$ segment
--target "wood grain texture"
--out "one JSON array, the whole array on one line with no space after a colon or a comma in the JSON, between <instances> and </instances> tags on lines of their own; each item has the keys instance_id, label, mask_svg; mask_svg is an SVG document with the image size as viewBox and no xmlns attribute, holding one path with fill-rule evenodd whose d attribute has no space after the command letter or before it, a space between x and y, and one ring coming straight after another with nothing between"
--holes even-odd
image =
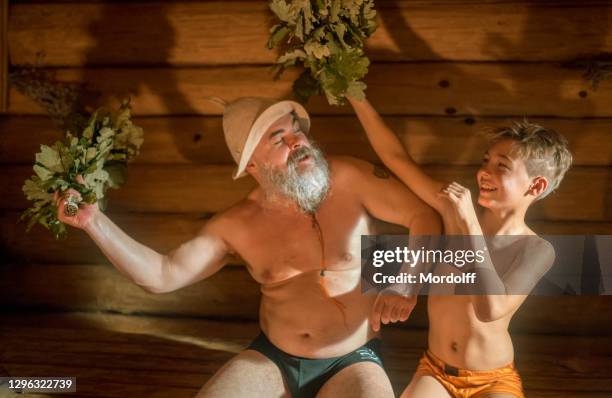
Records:
<instances>
[{"instance_id":1,"label":"wood grain texture","mask_svg":"<svg viewBox=\"0 0 612 398\"><path fill-rule=\"evenodd\" d=\"M276 20L263 1L217 2L132 3L72 2L68 4L15 4L9 32L11 58L14 65L33 63L44 53L43 63L49 66L119 65L181 65L259 64L274 62L278 53L265 48L269 29ZM459 61L562 61L588 54L612 51L612 33L608 22L612 17L612 7L607 2L477 1L377 1L379 28L366 45L367 55L376 61L446 60ZM487 21L480 29L474 29L474 21Z\"/></svg>"},{"instance_id":2,"label":"wood grain texture","mask_svg":"<svg viewBox=\"0 0 612 398\"><path fill-rule=\"evenodd\" d=\"M41 311L108 311L126 314L203 317L228 320L258 319L260 291L259 286L244 267L226 267L210 278L174 292L162 294L149 294L126 278L111 266L90 264L60 265L24 264L0 265L0 304L0 311L36 310ZM530 296L513 318L511 329L519 333L544 333L574 335L609 335L612 328L612 319L600 315L612 311L612 296ZM421 297L408 322L400 326L423 328L427 327L426 297Z\"/></svg>"},{"instance_id":3,"label":"wood grain texture","mask_svg":"<svg viewBox=\"0 0 612 398\"><path fill-rule=\"evenodd\" d=\"M129 169L128 180L121 189L108 191L109 210L122 212L209 213L226 209L246 196L257 185L250 176L234 181L231 177L234 166L177 164L173 165L134 165ZM557 191L545 199L535 203L528 213L528 220L581 221L608 221L612 219L610 169L606 167L577 167L569 170ZM0 185L6 187L0 199L0 209L17 210L29 207L21 189L24 180L33 174L30 166L5 166L0 177ZM455 181L474 189L476 168L471 166L426 166L425 171L439 180L448 182Z\"/></svg>"},{"instance_id":4,"label":"wood grain texture","mask_svg":"<svg viewBox=\"0 0 612 398\"><path fill-rule=\"evenodd\" d=\"M62 241L55 241L50 232L39 226L35 226L29 233L25 233L25 223L17 224L20 212L4 211L0 213L0 247L4 253L3 262L59 264L110 263L84 231L69 229L68 238ZM168 253L181 244L193 238L204 225L209 216L196 214L122 213L110 212L109 216L119 227L139 242L144 244L161 253ZM528 223L533 230L540 234L612 234L612 222L539 221ZM407 234L407 230L400 226L385 223L375 220L375 232L379 234ZM245 265L238 259L232 259L231 265Z\"/></svg>"},{"instance_id":5,"label":"wood grain texture","mask_svg":"<svg viewBox=\"0 0 612 398\"><path fill-rule=\"evenodd\" d=\"M8 75L9 61L8 38L8 20L9 22L8 13L9 13L8 0L0 0L0 114L7 111L8 105Z\"/></svg>"},{"instance_id":6,"label":"wood grain texture","mask_svg":"<svg viewBox=\"0 0 612 398\"><path fill-rule=\"evenodd\" d=\"M479 165L486 147L486 142L481 133L490 127L506 125L521 118L500 118L387 116L384 120L398 136L411 156L420 164ZM144 128L145 140L140 154L133 163L150 164L216 164L233 163L223 136L221 116L170 116L135 118L134 122ZM573 166L606 166L612 163L612 119L529 118L529 120L560 132L568 139L573 157ZM7 117L0 117L0 164L32 164L35 153L39 151L41 143L49 145L63 138L63 133L45 116ZM313 116L310 136L329 154L354 156L373 162L379 162L355 116ZM33 139L23 139L24 135Z\"/></svg>"},{"instance_id":7,"label":"wood grain texture","mask_svg":"<svg viewBox=\"0 0 612 398\"><path fill-rule=\"evenodd\" d=\"M368 98L381 114L406 115L461 115L522 117L526 115L569 117L601 117L612 116L612 83L604 82L595 90L582 76L582 71L564 68L557 64L523 63L419 63L373 64L366 78ZM86 82L89 92L81 102L96 107L102 104L117 105L119 100L131 96L135 115L220 115L223 108L205 98L214 95L229 101L244 96L260 96L274 98L286 98L292 95L292 85L300 70L289 70L276 81L269 66L229 66L225 67L185 68L121 68L57 69L55 75L56 80L70 82ZM10 103L9 112L13 114L43 114L43 109L15 89L11 89L9 95ZM307 108L311 114L354 114L349 107L329 106L324 98L318 96L308 103Z\"/></svg>"},{"instance_id":8,"label":"wood grain texture","mask_svg":"<svg viewBox=\"0 0 612 398\"><path fill-rule=\"evenodd\" d=\"M2 293L2 309L7 310L18 307L38 308L48 310L111 311L125 313L155 313L168 315L175 314L243 319L253 319L257 317L259 305L259 287L244 268L230 267L224 269L210 278L191 286L171 293L153 294L147 292L109 265L22 265L8 265L0 266Z\"/></svg>"},{"instance_id":9,"label":"wood grain texture","mask_svg":"<svg viewBox=\"0 0 612 398\"><path fill-rule=\"evenodd\" d=\"M0 328L2 360L7 373L14 375L77 375L79 391L88 392L88 396L114 397L127 392L149 396L187 397L187 391L191 390L192 396L211 375L258 334L258 325L253 322L221 322L189 318L167 318L151 316L128 316L117 314L60 313L50 314L26 314L3 315L6 322ZM604 398L610 395L610 372L612 348L608 336L583 335L576 336L524 334L514 333L513 338L516 354L516 360L528 397ZM406 386L427 343L426 331L412 328L384 327L382 333L385 367L397 392Z\"/></svg>"}]
</instances>

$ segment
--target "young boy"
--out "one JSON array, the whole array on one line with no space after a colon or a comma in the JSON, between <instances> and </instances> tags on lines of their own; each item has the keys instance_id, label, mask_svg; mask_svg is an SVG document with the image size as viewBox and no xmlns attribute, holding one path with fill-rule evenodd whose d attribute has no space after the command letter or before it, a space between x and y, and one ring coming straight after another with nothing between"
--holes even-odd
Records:
<instances>
[{"instance_id":1,"label":"young boy","mask_svg":"<svg viewBox=\"0 0 612 398\"><path fill-rule=\"evenodd\" d=\"M551 266L554 261L554 250L548 242L538 237L525 223L525 213L531 204L547 195L559 185L572 160L565 138L555 132L525 121L493 131L491 143L476 174L479 190L477 211L474 207L469 190L457 183L445 184L425 174L404 149L401 143L368 102L349 98L376 152L384 163L417 195L441 214L447 235L472 235L471 241L483 248L485 244L482 236L495 236L489 243L487 259L479 268L478 276L486 276L487 295L430 295L428 299L429 329L428 342L429 348L420 361L416 373L401 397L473 397L524 398L521 380L513 364L514 352L508 329L509 322L530 291ZM449 273L452 266L441 265L436 268L436 273ZM387 318L385 323L397 319Z\"/></svg>"}]
</instances>

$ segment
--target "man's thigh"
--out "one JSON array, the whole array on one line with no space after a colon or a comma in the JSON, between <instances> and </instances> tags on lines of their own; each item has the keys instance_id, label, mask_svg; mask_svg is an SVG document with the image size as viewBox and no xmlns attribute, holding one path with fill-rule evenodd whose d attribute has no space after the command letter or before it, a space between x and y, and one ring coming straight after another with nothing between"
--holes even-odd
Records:
<instances>
[{"instance_id":1,"label":"man's thigh","mask_svg":"<svg viewBox=\"0 0 612 398\"><path fill-rule=\"evenodd\" d=\"M425 375L422 376L418 375L413 378L411 382L402 393L401 398L451 398L451 396L448 392L434 377Z\"/></svg>"},{"instance_id":2,"label":"man's thigh","mask_svg":"<svg viewBox=\"0 0 612 398\"><path fill-rule=\"evenodd\" d=\"M388 377L384 370L377 364L372 362L360 362L351 365L341 370L326 382L317 394L317 398L335 398L339 397L348 398L393 398L394 395L392 387Z\"/></svg>"},{"instance_id":3,"label":"man's thigh","mask_svg":"<svg viewBox=\"0 0 612 398\"><path fill-rule=\"evenodd\" d=\"M229 361L220 369L213 376L202 388L195 398L225 398L229 397L236 398L246 397L279 398L289 398L290 394L284 383L281 371L272 361L257 351L251 350L245 350Z\"/></svg>"}]
</instances>

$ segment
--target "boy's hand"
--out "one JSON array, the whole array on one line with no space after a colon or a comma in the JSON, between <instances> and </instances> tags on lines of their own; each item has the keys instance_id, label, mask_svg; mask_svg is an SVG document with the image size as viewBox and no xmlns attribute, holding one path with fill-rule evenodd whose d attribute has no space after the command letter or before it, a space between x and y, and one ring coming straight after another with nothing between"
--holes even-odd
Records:
<instances>
[{"instance_id":1,"label":"boy's hand","mask_svg":"<svg viewBox=\"0 0 612 398\"><path fill-rule=\"evenodd\" d=\"M479 234L475 229L479 224L474 207L469 189L466 188L456 182L452 182L452 183L443 188L437 195L448 202L449 206L449 212L447 215L451 217L461 229L464 234Z\"/></svg>"},{"instance_id":2,"label":"boy's hand","mask_svg":"<svg viewBox=\"0 0 612 398\"><path fill-rule=\"evenodd\" d=\"M415 295L408 296L402 295L392 290L384 289L378 295L374 304L370 318L370 323L372 328L375 332L379 331L381 322L384 324L393 323L400 321L406 321L410 315L416 304L417 300L417 296Z\"/></svg>"}]
</instances>

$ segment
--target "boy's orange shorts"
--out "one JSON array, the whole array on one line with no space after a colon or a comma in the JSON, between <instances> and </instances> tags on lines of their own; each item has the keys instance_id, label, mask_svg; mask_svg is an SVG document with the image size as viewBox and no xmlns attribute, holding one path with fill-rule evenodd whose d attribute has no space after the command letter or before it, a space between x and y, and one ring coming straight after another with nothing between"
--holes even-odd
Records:
<instances>
[{"instance_id":1,"label":"boy's orange shorts","mask_svg":"<svg viewBox=\"0 0 612 398\"><path fill-rule=\"evenodd\" d=\"M420 360L415 376L430 376L435 378L438 382L442 384L452 397L457 398L477 398L493 393L505 393L510 394L517 398L525 398L524 394L521 379L513 363L497 369L482 371L473 371L461 369L450 366L434 355L431 351L427 351Z\"/></svg>"}]
</instances>

